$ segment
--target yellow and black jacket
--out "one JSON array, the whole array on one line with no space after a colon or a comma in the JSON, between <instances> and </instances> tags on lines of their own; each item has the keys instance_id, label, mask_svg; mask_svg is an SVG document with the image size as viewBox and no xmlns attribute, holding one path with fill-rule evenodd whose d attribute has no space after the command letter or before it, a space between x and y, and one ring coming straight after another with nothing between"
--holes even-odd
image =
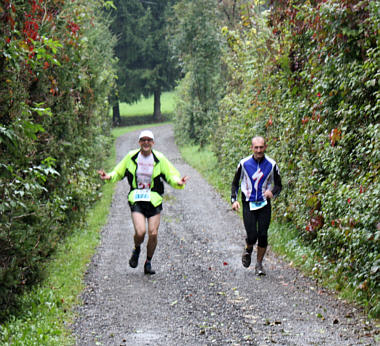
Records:
<instances>
[{"instance_id":1,"label":"yellow and black jacket","mask_svg":"<svg viewBox=\"0 0 380 346\"><path fill-rule=\"evenodd\" d=\"M156 207L162 203L162 196L164 192L164 187L163 180L175 188L179 189L183 189L185 185L178 185L178 182L181 178L180 173L178 171L162 153L152 150L154 161L154 165L151 183L151 204ZM137 157L141 149L137 149L129 152L117 165L109 174L111 177L111 182L115 182L121 180L126 177L131 188L128 196L128 200L131 204L135 203L133 191L137 189L136 175L137 165Z\"/></svg>"}]
</instances>

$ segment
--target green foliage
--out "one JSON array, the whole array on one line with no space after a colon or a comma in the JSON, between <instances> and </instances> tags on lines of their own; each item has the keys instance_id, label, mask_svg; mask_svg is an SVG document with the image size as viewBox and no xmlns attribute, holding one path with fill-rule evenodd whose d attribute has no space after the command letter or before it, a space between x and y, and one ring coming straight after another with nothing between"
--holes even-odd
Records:
<instances>
[{"instance_id":1,"label":"green foliage","mask_svg":"<svg viewBox=\"0 0 380 346\"><path fill-rule=\"evenodd\" d=\"M255 134L265 135L268 126L271 122L277 106L270 96L278 92L270 75L274 69L272 65L273 55L278 49L277 43L272 38L271 30L266 27L266 13L261 13L258 7L243 7L241 12L242 24L235 30L230 30L226 27L221 28L229 48L229 54L224 58L229 68L229 81L227 87L227 92L220 104L221 117L214 137L214 144L213 149L217 156L223 175L231 182L239 159L250 154L251 139Z\"/></svg>"},{"instance_id":2,"label":"green foliage","mask_svg":"<svg viewBox=\"0 0 380 346\"><path fill-rule=\"evenodd\" d=\"M52 253L61 239L71 232L73 226L80 222L86 209L97 197L96 175L94 169L103 158L109 145L109 128L107 99L113 79L112 54L113 39L107 28L107 24L100 15L101 1L38 1L32 0L14 3L7 0L0 7L4 19L0 24L1 35L4 39L0 43L1 88L0 95L0 193L1 197L0 232L0 310L12 302L13 294L39 279L41 272L41 262Z\"/></svg>"},{"instance_id":3,"label":"green foliage","mask_svg":"<svg viewBox=\"0 0 380 346\"><path fill-rule=\"evenodd\" d=\"M297 228L298 236L316 252L321 260L320 267L314 274L318 277L324 269L336 266L335 280L346 284L356 291L356 296L375 316L379 310L380 271L379 166L380 150L379 143L379 17L380 3L376 1L272 1L272 8L266 24L264 14L257 11L255 7L243 9L239 30L222 29L230 49L226 59L230 73L228 91L221 104L222 117L215 137L215 149L222 173L229 181L238 160L248 152L250 138L257 134L265 135L269 143L268 154L278 161L283 177L285 187L280 199L276 202L275 214L280 222L289 221Z\"/></svg>"},{"instance_id":4,"label":"green foliage","mask_svg":"<svg viewBox=\"0 0 380 346\"><path fill-rule=\"evenodd\" d=\"M181 80L178 90L178 99L177 108L175 113L176 123L175 131L178 139L196 142L203 146L208 142L217 122L218 116L218 104L222 95L221 82L222 77L221 64L222 44L217 27L218 12L216 11L217 5L215 0L198 0L194 1L182 0L175 7L175 15L171 29L171 47L178 60L185 78Z\"/></svg>"},{"instance_id":5,"label":"green foliage","mask_svg":"<svg viewBox=\"0 0 380 346\"><path fill-rule=\"evenodd\" d=\"M78 304L78 297L84 287L83 282L83 275L100 239L99 231L107 220L108 208L111 202L114 184L106 184L102 189L102 199L96 203L86 216L86 228L78 229L67 237L63 242L59 244L57 250L49 261L44 264L45 278L41 283L17 298L18 310L16 314L11 314L7 321L0 327L0 345L73 345L75 341L67 328L67 323L71 323L75 317L73 307ZM111 159L106 166L110 168L114 165L115 152Z\"/></svg>"}]
</instances>

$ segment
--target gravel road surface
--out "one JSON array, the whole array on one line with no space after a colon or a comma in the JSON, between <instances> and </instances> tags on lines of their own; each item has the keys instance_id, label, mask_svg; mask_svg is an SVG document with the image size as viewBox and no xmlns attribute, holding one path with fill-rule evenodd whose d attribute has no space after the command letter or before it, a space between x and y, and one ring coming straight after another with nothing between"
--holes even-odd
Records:
<instances>
[{"instance_id":1,"label":"gravel road surface","mask_svg":"<svg viewBox=\"0 0 380 346\"><path fill-rule=\"evenodd\" d=\"M264 277L254 276L254 262L248 270L241 265L241 257L245 235L242 220L206 181L192 168L183 161L175 144L171 125L163 125L152 129L155 135L155 149L163 152L182 174L190 176L185 190L175 190L166 184L158 244L152 264L157 273L151 276L143 275L143 265L146 255L146 238L142 248L139 266L135 270L129 267L128 262L133 246L133 228L126 196L130 188L126 180L117 183L107 224L102 231L102 240L85 276L86 288L82 295L83 305L78 307L78 317L72 327L78 345L316 345L375 345L375 327L366 320L359 309L338 299L331 293L317 286L314 281L305 277L269 250L264 262L268 274ZM117 158L118 162L130 150L137 147L138 131L121 136L117 142Z\"/></svg>"}]
</instances>

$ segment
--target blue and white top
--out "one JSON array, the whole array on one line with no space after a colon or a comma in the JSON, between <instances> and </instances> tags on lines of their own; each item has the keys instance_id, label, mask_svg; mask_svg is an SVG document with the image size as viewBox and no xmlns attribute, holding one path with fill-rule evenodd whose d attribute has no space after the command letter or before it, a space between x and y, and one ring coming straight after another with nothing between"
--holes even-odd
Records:
<instances>
[{"instance_id":1,"label":"blue and white top","mask_svg":"<svg viewBox=\"0 0 380 346\"><path fill-rule=\"evenodd\" d=\"M241 160L238 165L231 187L231 204L237 200L239 186L244 197L247 202L260 202L266 200L264 193L267 190L271 190L275 198L281 191L282 187L279 169L275 161L266 155L258 162L252 155Z\"/></svg>"}]
</instances>

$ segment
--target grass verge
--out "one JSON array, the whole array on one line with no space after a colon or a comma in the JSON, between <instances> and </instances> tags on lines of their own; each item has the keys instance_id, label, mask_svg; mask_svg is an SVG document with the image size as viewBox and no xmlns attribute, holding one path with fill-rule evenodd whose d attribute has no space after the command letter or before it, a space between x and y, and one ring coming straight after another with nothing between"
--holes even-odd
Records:
<instances>
[{"instance_id":1,"label":"grass verge","mask_svg":"<svg viewBox=\"0 0 380 346\"><path fill-rule=\"evenodd\" d=\"M89 210L84 229L78 229L63 242L52 257L46 264L46 277L40 284L35 286L19 298L19 310L17 315L10 316L9 320L0 327L0 344L16 346L20 345L74 345L75 341L68 328L75 318L74 307L80 303L79 295L84 289L83 279L87 266L95 252L100 239L100 231L106 222L115 184L104 184L102 188L102 198ZM145 125L114 129L112 135L116 138L124 133L147 127L158 126L149 124ZM108 170L114 166L116 154L114 146L110 156L104 164L104 169Z\"/></svg>"}]
</instances>

